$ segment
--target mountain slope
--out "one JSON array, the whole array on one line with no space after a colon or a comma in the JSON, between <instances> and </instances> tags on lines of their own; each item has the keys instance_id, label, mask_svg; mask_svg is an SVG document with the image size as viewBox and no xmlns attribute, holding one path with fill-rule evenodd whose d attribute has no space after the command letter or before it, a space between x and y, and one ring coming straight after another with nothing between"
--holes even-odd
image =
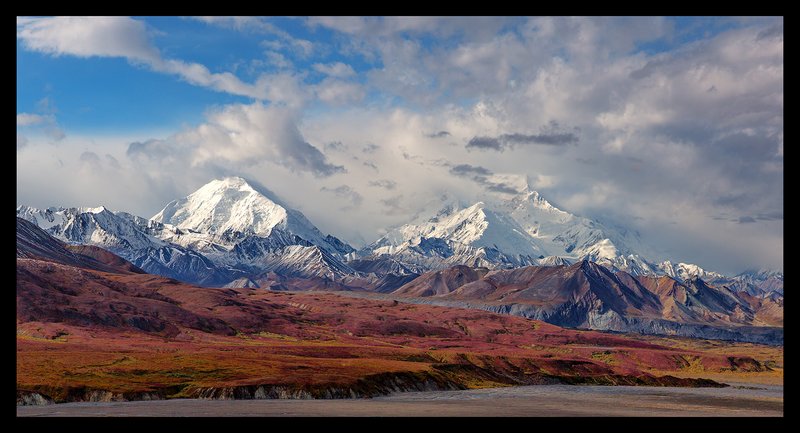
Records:
<instances>
[{"instance_id":1,"label":"mountain slope","mask_svg":"<svg viewBox=\"0 0 800 433\"><path fill-rule=\"evenodd\" d=\"M49 234L71 244L100 246L120 255L148 272L200 285L221 286L241 278L272 271L295 277L326 278L360 277L359 273L343 263L344 256L354 251L349 245L330 235L324 235L299 212L288 208L258 191L241 178L226 178L210 182L185 198L173 201L150 220L123 212L114 213L105 208L52 208L44 210L21 206L17 210L17 215L46 229Z\"/></svg>"},{"instance_id":2,"label":"mountain slope","mask_svg":"<svg viewBox=\"0 0 800 433\"><path fill-rule=\"evenodd\" d=\"M621 271L615 272L591 262L582 261L569 266L531 266L512 269L493 270L470 281L444 278L452 274L464 275L468 273L461 267L429 272L394 291L391 295L406 298L415 298L415 302L483 309L538 319L562 326L629 332L636 332L772 343L782 343L782 328L768 327L782 322L782 299L761 300L743 298L727 288L710 286L698 278L684 284L670 277L633 276Z\"/></svg>"},{"instance_id":3,"label":"mountain slope","mask_svg":"<svg viewBox=\"0 0 800 433\"><path fill-rule=\"evenodd\" d=\"M457 203L450 202L435 216L427 220L411 222L392 230L358 252L362 257L370 259L384 256L428 270L441 269L455 265L500 269L531 265L549 266L570 264L580 260L586 260L600 264L614 271L623 271L636 275L666 275L685 282L697 276L707 281L720 281L726 278L721 274L705 270L695 264L664 262L656 263L649 258L658 256L652 246L646 245L635 231L571 214L552 205L537 192L527 188L509 199L492 199L463 208ZM775 277L766 283L766 277L756 277L759 282L747 282L748 276L728 281L738 290L758 291L757 287L782 287L782 281Z\"/></svg>"},{"instance_id":4,"label":"mountain slope","mask_svg":"<svg viewBox=\"0 0 800 433\"><path fill-rule=\"evenodd\" d=\"M353 251L352 247L329 235L324 235L300 212L286 207L258 191L241 177L230 177L211 181L186 197L170 202L150 220L171 225L187 231L210 235L216 240L228 245L252 235L268 239L274 232L280 232L281 237L292 239L298 237L335 255L343 255Z\"/></svg>"},{"instance_id":5,"label":"mountain slope","mask_svg":"<svg viewBox=\"0 0 800 433\"><path fill-rule=\"evenodd\" d=\"M114 273L144 273L144 271L125 260L109 252L97 247L89 246L70 246L54 238L34 224L21 218L17 218L16 234L17 240L17 258L40 259L76 267Z\"/></svg>"},{"instance_id":6,"label":"mountain slope","mask_svg":"<svg viewBox=\"0 0 800 433\"><path fill-rule=\"evenodd\" d=\"M374 257L384 255L395 256L398 260L429 269L434 269L456 264L468 264L472 266L509 267L535 263L544 252L541 246L533 239L510 217L506 214L490 210L482 201L463 209L451 208L428 220L415 224L407 224L391 231L363 250L362 255Z\"/></svg>"},{"instance_id":7,"label":"mountain slope","mask_svg":"<svg viewBox=\"0 0 800 433\"><path fill-rule=\"evenodd\" d=\"M396 295L407 296L417 296L421 297L447 294L468 283L478 280L484 272L463 265L459 265L441 270L428 272L401 287L392 293Z\"/></svg>"},{"instance_id":8,"label":"mountain slope","mask_svg":"<svg viewBox=\"0 0 800 433\"><path fill-rule=\"evenodd\" d=\"M546 383L671 386L722 386L713 381L662 376L668 372L679 373L684 359L694 359L711 372L742 365L737 370L764 371L771 356L757 359L741 354L750 347L725 348L714 352L682 347L668 340L653 341L589 331L568 330L540 322L479 311L350 298L332 294L283 293L249 288L200 288L149 274L115 274L29 258L18 258L16 271L17 369L17 392L42 394L57 402L173 398L345 398L373 396L395 392Z\"/></svg>"}]
</instances>

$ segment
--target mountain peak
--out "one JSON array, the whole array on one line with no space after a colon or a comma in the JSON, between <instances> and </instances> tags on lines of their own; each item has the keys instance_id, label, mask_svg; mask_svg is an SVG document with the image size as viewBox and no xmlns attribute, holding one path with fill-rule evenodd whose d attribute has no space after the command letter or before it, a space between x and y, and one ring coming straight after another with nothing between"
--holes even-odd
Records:
<instances>
[{"instance_id":1,"label":"mountain peak","mask_svg":"<svg viewBox=\"0 0 800 433\"><path fill-rule=\"evenodd\" d=\"M216 187L247 189L255 191L251 185L244 178L236 176L231 176L220 179L216 179L209 182L206 186L212 185Z\"/></svg>"},{"instance_id":2,"label":"mountain peak","mask_svg":"<svg viewBox=\"0 0 800 433\"><path fill-rule=\"evenodd\" d=\"M178 227L213 234L221 234L229 231L266 236L278 225L285 225L287 217L287 210L256 190L242 177L225 177L227 178L213 180L184 198L171 202L151 219L159 222L172 224Z\"/></svg>"},{"instance_id":3,"label":"mountain peak","mask_svg":"<svg viewBox=\"0 0 800 433\"><path fill-rule=\"evenodd\" d=\"M257 184L259 190L252 186L250 182L240 177L227 177L213 180L183 198L172 201L151 219L157 222L170 224L182 229L213 235L227 242L227 236L238 239L252 235L265 238L271 236L274 230L278 230L285 239L291 239L295 236L319 246L335 254L344 254L352 248L332 237L328 239L299 211L291 209L277 199L267 196L267 190Z\"/></svg>"},{"instance_id":4,"label":"mountain peak","mask_svg":"<svg viewBox=\"0 0 800 433\"><path fill-rule=\"evenodd\" d=\"M227 190L246 192L253 192L258 193L245 179L237 176L230 177L226 177L221 179L215 179L199 188L195 193L204 192L224 192Z\"/></svg>"},{"instance_id":5,"label":"mountain peak","mask_svg":"<svg viewBox=\"0 0 800 433\"><path fill-rule=\"evenodd\" d=\"M557 214L566 216L570 214L557 208L547 201L538 191L534 190L528 186L510 201L518 208L525 205Z\"/></svg>"},{"instance_id":6,"label":"mountain peak","mask_svg":"<svg viewBox=\"0 0 800 433\"><path fill-rule=\"evenodd\" d=\"M102 206L94 207L87 207L77 208L78 213L79 212L86 213L98 214L108 210L106 207L101 205Z\"/></svg>"}]
</instances>

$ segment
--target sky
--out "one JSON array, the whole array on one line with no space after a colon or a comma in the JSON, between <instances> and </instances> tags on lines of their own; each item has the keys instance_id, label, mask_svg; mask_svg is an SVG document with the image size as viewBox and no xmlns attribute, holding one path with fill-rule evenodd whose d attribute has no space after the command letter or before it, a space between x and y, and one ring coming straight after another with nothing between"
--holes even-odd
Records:
<instances>
[{"instance_id":1,"label":"sky","mask_svg":"<svg viewBox=\"0 0 800 433\"><path fill-rule=\"evenodd\" d=\"M38 207L101 205L147 217L213 179L233 174L254 180L303 213L322 230L359 246L440 206L444 196L466 203L507 199L528 186L560 209L635 231L653 248L651 260L695 263L707 269L727 273L762 267L783 270L783 17L155 17L17 17L17 203Z\"/></svg>"}]
</instances>

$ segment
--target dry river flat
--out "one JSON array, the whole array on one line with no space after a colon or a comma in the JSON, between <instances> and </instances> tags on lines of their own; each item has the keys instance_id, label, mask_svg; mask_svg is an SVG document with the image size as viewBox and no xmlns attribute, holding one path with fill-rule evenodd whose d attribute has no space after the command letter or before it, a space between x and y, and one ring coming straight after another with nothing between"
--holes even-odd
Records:
<instances>
[{"instance_id":1,"label":"dry river flat","mask_svg":"<svg viewBox=\"0 0 800 433\"><path fill-rule=\"evenodd\" d=\"M360 416L646 416L783 416L783 385L731 383L729 388L688 388L662 387L539 385L457 391L407 392L369 399L319 400L216 400L182 399L151 401L97 403L71 403L41 406L17 406L17 416Z\"/></svg>"}]
</instances>

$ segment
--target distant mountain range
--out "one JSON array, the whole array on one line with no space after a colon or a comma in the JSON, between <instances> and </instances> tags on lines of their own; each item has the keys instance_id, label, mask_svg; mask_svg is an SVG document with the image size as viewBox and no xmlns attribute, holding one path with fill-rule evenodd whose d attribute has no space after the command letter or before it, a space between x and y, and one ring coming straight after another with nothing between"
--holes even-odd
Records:
<instances>
[{"instance_id":1,"label":"distant mountain range","mask_svg":"<svg viewBox=\"0 0 800 433\"><path fill-rule=\"evenodd\" d=\"M728 287L710 285L697 277L681 282L669 276L635 276L623 271L612 271L595 263L584 260L569 266L532 266L498 270L476 269L466 266L456 266L426 273L392 292L393 296L419 303L482 309L532 318L561 326L629 332L773 343L782 341L783 311L783 296L774 292L758 296L732 290Z\"/></svg>"},{"instance_id":2,"label":"distant mountain range","mask_svg":"<svg viewBox=\"0 0 800 433\"><path fill-rule=\"evenodd\" d=\"M504 295L503 302L514 300L513 305L525 305L523 314L560 324L600 329L648 331L634 317L697 325L740 326L776 325L774 318L766 319L754 302L779 302L782 325L783 273L763 269L726 277L692 264L650 261L639 251L650 251L633 232L617 229L555 208L535 191L527 190L505 202L490 204L482 202L463 207L452 202L434 216L389 230L385 236L358 250L330 234L324 234L298 210L293 210L269 191L256 187L236 176L212 181L186 197L171 202L150 219L102 208L37 208L18 206L16 214L72 248L100 247L124 258L136 269L198 285L269 288L273 290L306 290L310 289L362 291L436 297L440 301L480 301L499 309L499 300L474 288L485 273L498 277L504 273L531 272L544 277L549 272L579 272L592 283L580 290L582 294L593 292L598 284L626 299L619 304L602 297L604 305L558 313L557 309L588 302L589 298L570 295L561 303L537 304L514 298L528 292ZM673 283L676 293L722 293L719 303L704 311L690 295L671 295L677 304L658 290ZM453 265L471 276L453 280L424 273L434 271L451 272ZM622 288L651 293L629 299ZM657 333L677 333L667 326L648 330ZM566 280L552 290L567 290Z\"/></svg>"}]
</instances>

